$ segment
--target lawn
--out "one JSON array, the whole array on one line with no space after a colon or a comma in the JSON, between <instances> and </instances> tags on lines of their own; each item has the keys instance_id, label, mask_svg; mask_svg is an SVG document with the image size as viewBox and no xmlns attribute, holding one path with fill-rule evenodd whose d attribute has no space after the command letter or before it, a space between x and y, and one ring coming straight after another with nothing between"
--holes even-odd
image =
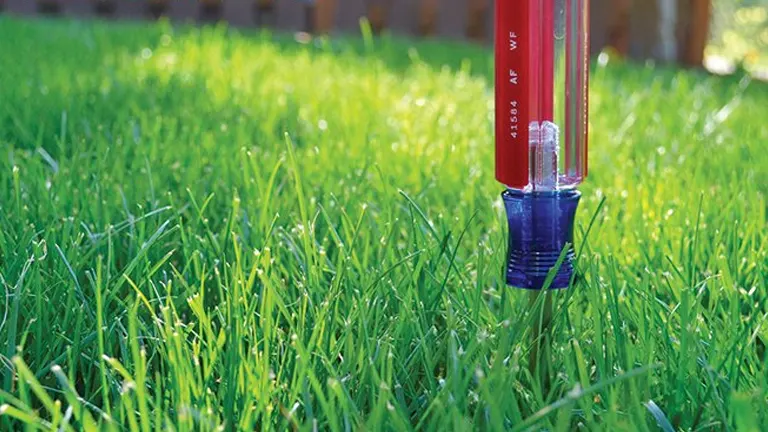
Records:
<instances>
[{"instance_id":1,"label":"lawn","mask_svg":"<svg viewBox=\"0 0 768 432\"><path fill-rule=\"evenodd\" d=\"M42 429L138 431L161 430L582 430L766 430L768 310L768 85L740 76L719 78L700 72L604 61L594 63L590 170L577 220L578 277L572 289L554 294L549 384L528 370L533 321L528 294L505 287L502 277L507 227L493 171L492 56L488 49L468 45L371 38L297 42L291 37L209 27L23 20L0 16L0 293L0 430Z\"/></svg>"}]
</instances>

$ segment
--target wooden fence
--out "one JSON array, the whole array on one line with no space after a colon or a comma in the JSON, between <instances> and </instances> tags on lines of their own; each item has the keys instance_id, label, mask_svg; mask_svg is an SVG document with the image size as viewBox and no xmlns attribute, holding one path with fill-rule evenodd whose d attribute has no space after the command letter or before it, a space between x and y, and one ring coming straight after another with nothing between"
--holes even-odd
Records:
<instances>
[{"instance_id":1,"label":"wooden fence","mask_svg":"<svg viewBox=\"0 0 768 432\"><path fill-rule=\"evenodd\" d=\"M486 40L491 37L491 0L271 0L26 0L0 0L9 12L23 14L37 14L83 16L94 15L127 19L167 17L179 20L224 20L238 26L271 26L282 29L312 32L349 31L359 30L360 17L368 17L375 32L387 28L395 32L426 36L463 37L468 36L473 39Z\"/></svg>"},{"instance_id":2,"label":"wooden fence","mask_svg":"<svg viewBox=\"0 0 768 432\"><path fill-rule=\"evenodd\" d=\"M40 14L84 17L93 16L132 19L149 19L165 16L173 20L227 21L236 26L267 26L283 30L317 33L358 31L361 17L367 17L375 33L385 29L396 33L424 37L437 37L451 39L464 39L485 43L491 42L493 27L493 0L0 0L0 7L11 13L31 15ZM591 0L593 54L607 45L613 46L619 53L638 58L655 58L668 61L678 60L690 66L699 66L706 39L706 26L709 10L701 11L701 5L708 7L710 0ZM670 1L677 5L672 31L674 49L671 57L668 50L658 48L671 42L663 40L664 34L671 34L662 28L664 17L659 5ZM702 34L702 19L705 26Z\"/></svg>"}]
</instances>

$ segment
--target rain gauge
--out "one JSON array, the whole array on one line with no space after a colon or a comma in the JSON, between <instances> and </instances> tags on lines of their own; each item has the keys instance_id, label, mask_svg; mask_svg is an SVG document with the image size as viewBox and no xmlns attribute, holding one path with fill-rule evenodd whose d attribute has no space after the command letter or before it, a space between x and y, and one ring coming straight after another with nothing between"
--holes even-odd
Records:
<instances>
[{"instance_id":1,"label":"rain gauge","mask_svg":"<svg viewBox=\"0 0 768 432\"><path fill-rule=\"evenodd\" d=\"M589 0L497 0L495 8L495 91L496 179L507 187L502 194L509 226L509 240L505 273L507 284L514 287L536 290L544 289L548 274L553 273L548 288L568 288L573 272L573 239L574 219L580 197L577 187L587 175L589 42Z\"/></svg>"}]
</instances>

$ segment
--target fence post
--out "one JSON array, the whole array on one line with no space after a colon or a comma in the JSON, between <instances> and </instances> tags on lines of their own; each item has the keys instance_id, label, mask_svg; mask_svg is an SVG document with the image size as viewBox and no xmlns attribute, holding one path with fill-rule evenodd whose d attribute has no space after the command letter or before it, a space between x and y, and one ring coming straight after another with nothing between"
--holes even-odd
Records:
<instances>
[{"instance_id":1,"label":"fence post","mask_svg":"<svg viewBox=\"0 0 768 432\"><path fill-rule=\"evenodd\" d=\"M467 26L468 22L467 18L468 8L468 0L441 0L438 21L438 27L437 32L438 36L451 40L466 39L467 35ZM509 0L496 0L499 1L511 1Z\"/></svg>"},{"instance_id":2,"label":"fence post","mask_svg":"<svg viewBox=\"0 0 768 432\"><path fill-rule=\"evenodd\" d=\"M37 0L37 12L43 14L56 14L60 13L61 9L61 5L58 0Z\"/></svg>"},{"instance_id":3,"label":"fence post","mask_svg":"<svg viewBox=\"0 0 768 432\"><path fill-rule=\"evenodd\" d=\"M369 0L368 5L367 16L373 32L377 34L381 32L386 27L390 2L386 0Z\"/></svg>"},{"instance_id":4,"label":"fence post","mask_svg":"<svg viewBox=\"0 0 768 432\"><path fill-rule=\"evenodd\" d=\"M433 36L436 32L437 17L439 13L438 6L438 0L420 0L419 14L417 24L417 33L421 36Z\"/></svg>"},{"instance_id":5,"label":"fence post","mask_svg":"<svg viewBox=\"0 0 768 432\"><path fill-rule=\"evenodd\" d=\"M298 31L311 31L313 23L313 13L310 5L303 1L295 0L269 0L269 3L274 5L270 14L274 14L274 23L275 27L285 30ZM256 0L262 2L265 0Z\"/></svg>"},{"instance_id":6,"label":"fence post","mask_svg":"<svg viewBox=\"0 0 768 432\"><path fill-rule=\"evenodd\" d=\"M276 7L273 0L256 0L252 2L253 4L253 16L255 23L259 26L273 25L275 21Z\"/></svg>"},{"instance_id":7,"label":"fence post","mask_svg":"<svg viewBox=\"0 0 768 432\"><path fill-rule=\"evenodd\" d=\"M222 11L223 7L222 2L224 0L200 0L199 9L199 14L200 18L207 21L220 19L222 15Z\"/></svg>"},{"instance_id":8,"label":"fence post","mask_svg":"<svg viewBox=\"0 0 768 432\"><path fill-rule=\"evenodd\" d=\"M489 10L489 0L468 0L468 5L467 9L468 15L466 27L466 34L469 40L480 42L485 41L487 33L486 28L488 22L487 17Z\"/></svg>"},{"instance_id":9,"label":"fence post","mask_svg":"<svg viewBox=\"0 0 768 432\"><path fill-rule=\"evenodd\" d=\"M116 4L114 0L95 0L93 5L95 13L98 15L103 15L105 16L114 14L116 10Z\"/></svg>"},{"instance_id":10,"label":"fence post","mask_svg":"<svg viewBox=\"0 0 768 432\"><path fill-rule=\"evenodd\" d=\"M632 5L631 14L629 53L631 57L640 59L657 58L659 41L659 34L660 14L658 0L635 0Z\"/></svg>"},{"instance_id":11,"label":"fence post","mask_svg":"<svg viewBox=\"0 0 768 432\"><path fill-rule=\"evenodd\" d=\"M709 36L711 13L711 0L684 0L688 10L677 16L685 16L687 19L683 24L682 30L680 34L681 38L680 61L684 66L691 67L703 67L704 53Z\"/></svg>"},{"instance_id":12,"label":"fence post","mask_svg":"<svg viewBox=\"0 0 768 432\"><path fill-rule=\"evenodd\" d=\"M623 57L629 55L632 0L611 0L607 18L606 19L607 27L605 28L606 32L606 45L612 48Z\"/></svg>"},{"instance_id":13,"label":"fence post","mask_svg":"<svg viewBox=\"0 0 768 432\"><path fill-rule=\"evenodd\" d=\"M95 4L94 0L65 0L62 4L61 13L67 16L84 17L92 15L94 11Z\"/></svg>"},{"instance_id":14,"label":"fence post","mask_svg":"<svg viewBox=\"0 0 768 432\"><path fill-rule=\"evenodd\" d=\"M146 9L152 17L156 19L167 13L168 9L168 0L148 0L144 3L146 3Z\"/></svg>"},{"instance_id":15,"label":"fence post","mask_svg":"<svg viewBox=\"0 0 768 432\"><path fill-rule=\"evenodd\" d=\"M320 34L326 34L331 32L334 28L336 22L337 4L337 0L316 0L314 7L314 15L313 32Z\"/></svg>"},{"instance_id":16,"label":"fence post","mask_svg":"<svg viewBox=\"0 0 768 432\"><path fill-rule=\"evenodd\" d=\"M360 34L360 24L361 18L365 17L366 13L366 5L364 1L358 0L338 0L337 12L335 18L336 21L335 28L342 31L347 31L356 34Z\"/></svg>"}]
</instances>

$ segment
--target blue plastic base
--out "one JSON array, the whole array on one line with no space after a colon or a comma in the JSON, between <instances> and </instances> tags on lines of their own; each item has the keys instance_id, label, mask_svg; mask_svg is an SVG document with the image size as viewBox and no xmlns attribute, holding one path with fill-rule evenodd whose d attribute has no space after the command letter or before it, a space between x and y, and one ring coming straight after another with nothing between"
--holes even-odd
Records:
<instances>
[{"instance_id":1,"label":"blue plastic base","mask_svg":"<svg viewBox=\"0 0 768 432\"><path fill-rule=\"evenodd\" d=\"M526 192L510 189L502 193L509 225L509 237L506 272L506 280L508 285L519 288L537 290L543 289L549 272L555 265L567 243L571 245L564 261L558 270L549 288L560 289L568 287L573 273L573 236L574 220L581 194L576 190L570 190L547 192Z\"/></svg>"}]
</instances>

